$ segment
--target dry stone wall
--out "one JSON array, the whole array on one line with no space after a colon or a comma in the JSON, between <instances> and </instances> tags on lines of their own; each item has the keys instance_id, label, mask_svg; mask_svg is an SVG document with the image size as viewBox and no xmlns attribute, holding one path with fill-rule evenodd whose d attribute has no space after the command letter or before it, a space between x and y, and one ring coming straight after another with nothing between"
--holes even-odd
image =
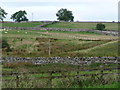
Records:
<instances>
[{"instance_id":1,"label":"dry stone wall","mask_svg":"<svg viewBox=\"0 0 120 90\"><path fill-rule=\"evenodd\" d=\"M116 30L106 30L102 31L100 30L86 29L80 29L66 28L46 28L42 27L45 25L40 25L42 26L34 27L2 27L1 29L15 30L39 30L52 31L71 31L78 32L82 31L89 32L93 32L101 34L108 35L118 36L118 31Z\"/></svg>"},{"instance_id":2,"label":"dry stone wall","mask_svg":"<svg viewBox=\"0 0 120 90\"><path fill-rule=\"evenodd\" d=\"M117 36L118 35L118 31L116 30L101 30L103 31L99 30L88 29L84 29L70 28L46 28L45 26L52 24L57 23L57 21L42 21L40 22L44 22L44 24L36 26L37 27L0 27L0 29L7 29L11 30L9 29L14 30L40 30L53 31L71 31L78 32L82 31L89 32L93 32L107 35L112 35Z\"/></svg>"},{"instance_id":3,"label":"dry stone wall","mask_svg":"<svg viewBox=\"0 0 120 90\"><path fill-rule=\"evenodd\" d=\"M112 63L119 64L120 64L120 57L78 57L74 58L68 57L65 58L61 57L47 57L49 58L43 57L34 57L32 58L28 57L22 58L24 57L1 57L0 59L2 63L6 63L19 62L30 62L34 64L41 64L56 63L62 63L66 64L81 65L85 64L98 63L111 63L114 64Z\"/></svg>"},{"instance_id":4,"label":"dry stone wall","mask_svg":"<svg viewBox=\"0 0 120 90\"><path fill-rule=\"evenodd\" d=\"M89 32L93 32L102 34L109 35L118 36L118 31L112 31L114 30L109 31L111 30L107 31L94 30L90 29L75 29L61 28L50 28L36 27L2 27L2 29L6 28L4 29L15 30L39 30L52 31L71 31L78 32L82 31Z\"/></svg>"}]
</instances>

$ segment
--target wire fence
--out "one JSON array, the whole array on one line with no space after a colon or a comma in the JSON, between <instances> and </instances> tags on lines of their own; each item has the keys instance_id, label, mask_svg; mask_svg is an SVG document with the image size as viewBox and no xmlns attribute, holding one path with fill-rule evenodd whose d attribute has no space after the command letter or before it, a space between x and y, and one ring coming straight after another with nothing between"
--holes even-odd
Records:
<instances>
[{"instance_id":1,"label":"wire fence","mask_svg":"<svg viewBox=\"0 0 120 90\"><path fill-rule=\"evenodd\" d=\"M96 82L103 85L108 84L109 82L113 83L111 82L116 82L118 81L118 77L120 74L118 71L120 68L107 68L101 69L102 68L98 69L86 69L84 70L80 69L73 71L53 71L53 70L45 72L18 72L4 73L2 74L3 78L3 87L8 87L6 88L15 87L17 88L18 87L22 88L21 87L25 87L24 85L29 85L27 84L31 83L30 85L34 87L35 87L35 84L39 84L40 85L40 86L36 86L41 88L40 80L42 84L43 83L45 82L47 83L43 86L46 87L56 87L55 85L59 83L57 82L56 81L57 78L59 81L60 82L62 82L62 85L65 80L69 81L69 84L74 82L76 87L77 84L80 87L85 87L88 83L90 79L92 84ZM84 84L83 86L79 85L80 83L82 80ZM25 84L21 86L21 82L22 83L25 82L23 83ZM33 76L37 76L35 77L33 79ZM37 82L39 83L35 83L35 81ZM65 87L69 87L71 86L67 86ZM31 82L32 80L32 84ZM13 83L14 81L14 85ZM44 80L46 81L43 81Z\"/></svg>"}]
</instances>

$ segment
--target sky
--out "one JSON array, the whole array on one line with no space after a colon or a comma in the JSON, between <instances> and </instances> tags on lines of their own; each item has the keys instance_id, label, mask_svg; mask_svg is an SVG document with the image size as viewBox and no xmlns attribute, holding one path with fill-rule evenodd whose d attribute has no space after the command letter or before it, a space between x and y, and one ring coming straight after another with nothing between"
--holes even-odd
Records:
<instances>
[{"instance_id":1,"label":"sky","mask_svg":"<svg viewBox=\"0 0 120 90\"><path fill-rule=\"evenodd\" d=\"M5 21L13 21L10 19L11 15L20 10L25 10L27 13L27 17L29 20L30 21L56 21L57 19L56 14L61 8L65 8L72 12L74 17L74 21L118 21L118 4L119 0L0 0L0 7L4 9L8 14L4 20ZM33 15L33 20L32 18Z\"/></svg>"}]
</instances>

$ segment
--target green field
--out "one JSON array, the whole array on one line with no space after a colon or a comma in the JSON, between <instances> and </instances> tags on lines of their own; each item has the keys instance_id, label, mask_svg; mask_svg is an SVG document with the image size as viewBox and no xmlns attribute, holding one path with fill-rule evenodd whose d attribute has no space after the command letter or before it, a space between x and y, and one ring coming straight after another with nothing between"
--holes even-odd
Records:
<instances>
[{"instance_id":1,"label":"green field","mask_svg":"<svg viewBox=\"0 0 120 90\"><path fill-rule=\"evenodd\" d=\"M44 27L51 28L72 28L87 29L96 29L96 25L99 23L96 22L58 22L51 24ZM27 22L19 23L11 23L7 22L9 23L2 23L2 26L5 27L35 27L39 25L45 24L45 22L29 22L25 23ZM103 22L104 25L105 23L106 28L104 29L109 30L118 30L118 25L119 24L115 23L110 22L112 23L107 22Z\"/></svg>"},{"instance_id":2,"label":"green field","mask_svg":"<svg viewBox=\"0 0 120 90\"><path fill-rule=\"evenodd\" d=\"M0 48L0 51L2 51L2 56L5 57L58 57L108 57L117 57L118 55L118 37L116 36L112 36L106 35L90 32L81 32L61 31L57 31L35 30L8 30L2 29L1 28L0 33L2 36L2 45L9 45L9 47ZM2 73L5 74L14 72L19 73L19 74L18 78L17 75L13 75L3 76L3 80L2 87L5 88L51 88L49 87L56 88L117 88L117 87L119 83L117 79L118 79L118 75L107 75L102 77L102 75L92 76L94 75L88 76L89 77L85 76L76 77L76 74L94 74L101 73L102 68L117 68L117 64L111 64L93 63L89 65L78 65L61 64L59 63L53 64L33 65L32 63L28 62L27 63L21 62L15 62L11 63L3 63L2 66ZM62 22L58 22L60 23L55 23L51 25L46 26L48 27L57 28L80 28L91 29L95 29L95 25L98 23L84 23ZM43 23L35 23L4 23L3 27L4 26L17 27L35 27L42 24ZM115 30L117 30L117 24L115 23L105 23L106 25L106 29ZM105 71L101 74L110 73L116 73L119 71L117 70L107 70L109 71ZM50 77L59 76L66 76L68 75L72 75L75 77L54 78L51 79ZM88 69L99 69L95 71L79 71L81 70L85 70ZM62 72L54 73L47 73L51 71L60 71ZM31 72L39 72L37 73L29 74ZM3 43L3 41L7 41L7 44ZM42 77L46 79L41 79ZM41 72L45 72L45 73L41 73ZM23 74L23 73L27 73L27 74ZM81 69L78 71L76 70ZM63 72L66 71L68 72Z\"/></svg>"},{"instance_id":3,"label":"green field","mask_svg":"<svg viewBox=\"0 0 120 90\"><path fill-rule=\"evenodd\" d=\"M108 36L94 33L88 32L66 32L56 31L52 31L46 32L48 31L29 30L4 30L6 31L2 31L2 38L8 42L13 49L11 52L6 52L3 48L3 56L5 55L9 56L14 55L14 56L31 57L40 57L45 56L43 57L48 57L49 47L49 38L51 38L50 47L51 56L55 56L68 57L66 56L77 57L94 56L117 56L117 41L116 41L118 37L112 36ZM116 40L113 40L114 39Z\"/></svg>"},{"instance_id":4,"label":"green field","mask_svg":"<svg viewBox=\"0 0 120 90\"><path fill-rule=\"evenodd\" d=\"M96 29L96 27L97 23L91 22L92 23L88 22L75 22L77 23L71 22L60 22L50 25L45 26L51 28L75 28L88 29ZM102 23L105 24L106 28L104 29L109 30L118 30L118 24L116 23Z\"/></svg>"},{"instance_id":5,"label":"green field","mask_svg":"<svg viewBox=\"0 0 120 90\"><path fill-rule=\"evenodd\" d=\"M36 26L44 24L43 22L27 22L29 23L24 22L22 23L2 23L2 26L5 27L36 27Z\"/></svg>"}]
</instances>

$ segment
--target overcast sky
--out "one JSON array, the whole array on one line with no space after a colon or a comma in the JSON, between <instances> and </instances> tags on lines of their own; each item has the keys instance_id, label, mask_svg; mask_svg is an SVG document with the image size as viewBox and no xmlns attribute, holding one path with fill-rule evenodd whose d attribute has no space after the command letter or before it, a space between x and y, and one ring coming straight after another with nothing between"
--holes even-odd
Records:
<instances>
[{"instance_id":1,"label":"overcast sky","mask_svg":"<svg viewBox=\"0 0 120 90\"><path fill-rule=\"evenodd\" d=\"M65 8L73 12L74 17L74 21L118 21L118 4L119 0L0 0L0 5L8 14L6 19L3 20L9 21L13 21L10 18L11 15L17 11L21 10L25 10L27 12L27 16L30 22L32 19L32 12L33 14L33 19L34 21L49 20L57 20L56 14L59 9L64 8Z\"/></svg>"}]
</instances>

